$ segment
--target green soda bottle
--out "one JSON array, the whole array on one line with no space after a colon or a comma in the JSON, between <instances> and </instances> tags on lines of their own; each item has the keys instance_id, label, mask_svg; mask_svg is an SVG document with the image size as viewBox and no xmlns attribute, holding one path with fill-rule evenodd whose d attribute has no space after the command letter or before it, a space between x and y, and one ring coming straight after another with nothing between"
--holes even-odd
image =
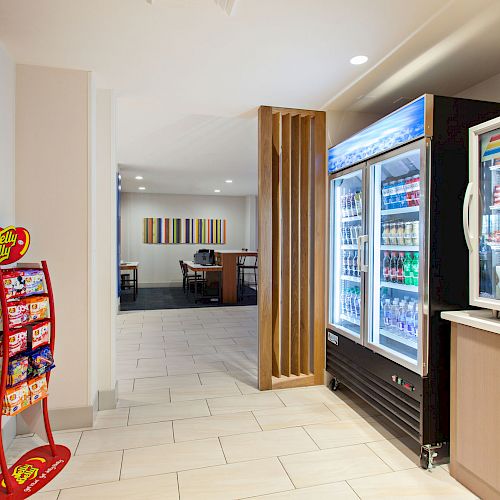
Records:
<instances>
[{"instance_id":1,"label":"green soda bottle","mask_svg":"<svg viewBox=\"0 0 500 500\"><path fill-rule=\"evenodd\" d=\"M419 272L419 254L420 253L416 252L413 259L412 272L412 281L411 285L418 286Z\"/></svg>"},{"instance_id":2,"label":"green soda bottle","mask_svg":"<svg viewBox=\"0 0 500 500\"><path fill-rule=\"evenodd\" d=\"M410 252L406 252L404 261L403 265L404 279L404 284L406 285L410 285L413 283L412 276L413 263Z\"/></svg>"}]
</instances>

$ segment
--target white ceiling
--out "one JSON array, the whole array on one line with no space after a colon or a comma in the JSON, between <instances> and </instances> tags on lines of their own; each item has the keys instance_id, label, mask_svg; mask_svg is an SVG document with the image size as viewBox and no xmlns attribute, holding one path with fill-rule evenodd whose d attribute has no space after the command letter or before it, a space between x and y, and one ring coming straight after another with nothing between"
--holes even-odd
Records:
<instances>
[{"instance_id":1,"label":"white ceiling","mask_svg":"<svg viewBox=\"0 0 500 500\"><path fill-rule=\"evenodd\" d=\"M471 60L474 45L485 23L463 31L478 15L494 20L496 0L238 0L230 17L212 0L155 0L152 5L142 0L0 0L0 39L18 62L23 63L93 70L98 87L116 89L118 116L118 160L122 168L125 190L136 190L140 183L132 178L140 173L149 192L211 194L216 187L228 195L256 194L257 190L257 133L256 110L261 104L317 109L364 109L372 111L393 106L394 96L415 93L411 70L392 83L387 77L405 67L460 28L471 45L468 50L458 43L448 42L438 54L450 56L450 47L463 50ZM464 63L458 67L471 85L500 71L500 57L471 75ZM427 58L419 67L425 67L426 86L432 84L432 68L436 69L436 58ZM367 54L370 62L364 66L351 66L348 59L357 54ZM441 88L446 89L446 80L440 71ZM391 86L372 94L388 80ZM368 103L359 104L361 95L368 95ZM453 86L458 85L455 66ZM228 178L234 179L231 185L222 182ZM490 50L489 44L485 42L480 46Z\"/></svg>"}]
</instances>

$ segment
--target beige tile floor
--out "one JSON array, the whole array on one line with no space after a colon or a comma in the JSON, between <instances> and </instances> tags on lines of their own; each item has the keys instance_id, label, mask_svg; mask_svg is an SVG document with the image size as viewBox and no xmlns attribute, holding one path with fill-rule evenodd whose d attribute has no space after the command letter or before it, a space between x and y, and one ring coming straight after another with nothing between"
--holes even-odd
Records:
<instances>
[{"instance_id":1,"label":"beige tile floor","mask_svg":"<svg viewBox=\"0 0 500 500\"><path fill-rule=\"evenodd\" d=\"M430 472L419 469L417 458L406 445L409 441L394 428L383 425L373 410L348 396L344 390L333 394L325 386L260 393L256 388L257 362L256 307L235 307L137 312L120 315L118 319L117 346L118 409L98 412L94 428L56 432L56 440L68 446L74 455L66 469L35 498L49 500L96 499L199 500L244 498L305 500L326 499L436 499L476 498L450 477L446 467L439 467ZM38 437L18 437L9 450L8 458L11 463L25 451L41 442Z\"/></svg>"}]
</instances>

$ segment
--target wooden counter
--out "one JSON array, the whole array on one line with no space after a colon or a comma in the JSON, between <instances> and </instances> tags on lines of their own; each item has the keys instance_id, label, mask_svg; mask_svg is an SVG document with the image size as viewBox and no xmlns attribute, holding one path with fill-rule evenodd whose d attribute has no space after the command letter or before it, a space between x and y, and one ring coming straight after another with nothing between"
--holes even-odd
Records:
<instances>
[{"instance_id":1,"label":"wooden counter","mask_svg":"<svg viewBox=\"0 0 500 500\"><path fill-rule=\"evenodd\" d=\"M452 322L451 357L451 385L450 474L482 499L500 499L500 320L493 319L491 311L460 311L456 312L443 312L442 317Z\"/></svg>"},{"instance_id":2,"label":"wooden counter","mask_svg":"<svg viewBox=\"0 0 500 500\"><path fill-rule=\"evenodd\" d=\"M252 257L257 257L258 253L255 251L231 250L223 250L221 251L216 251L215 254L217 261L219 261L223 268L222 275L223 286L222 293L222 302L225 304L237 304L238 294L237 290L238 286L237 277L237 268L238 258L243 256Z\"/></svg>"}]
</instances>

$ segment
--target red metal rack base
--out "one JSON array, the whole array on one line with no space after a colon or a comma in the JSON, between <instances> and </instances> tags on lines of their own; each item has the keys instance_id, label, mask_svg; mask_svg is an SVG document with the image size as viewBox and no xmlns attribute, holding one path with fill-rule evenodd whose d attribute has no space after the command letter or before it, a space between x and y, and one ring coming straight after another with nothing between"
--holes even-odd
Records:
<instances>
[{"instance_id":1,"label":"red metal rack base","mask_svg":"<svg viewBox=\"0 0 500 500\"><path fill-rule=\"evenodd\" d=\"M44 445L33 449L24 454L13 466L9 468L9 473L13 480L15 487L11 493L8 493L3 475L0 476L0 498L12 500L21 500L29 497L40 490L54 478L67 464L71 456L70 450L66 446L55 444L56 453L54 457L50 445Z\"/></svg>"}]
</instances>

